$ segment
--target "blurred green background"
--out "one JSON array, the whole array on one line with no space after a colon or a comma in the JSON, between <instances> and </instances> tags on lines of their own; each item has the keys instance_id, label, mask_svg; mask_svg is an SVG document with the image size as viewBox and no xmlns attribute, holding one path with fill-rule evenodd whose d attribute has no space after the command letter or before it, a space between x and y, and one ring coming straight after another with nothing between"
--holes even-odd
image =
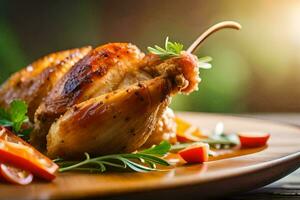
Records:
<instances>
[{"instance_id":1,"label":"blurred green background","mask_svg":"<svg viewBox=\"0 0 300 200\"><path fill-rule=\"evenodd\" d=\"M27 65L36 59L51 52L90 44L95 47L108 42L130 42L138 46L145 51L147 46L162 45L166 36L170 37L172 41L177 41L189 46L197 36L207 28L215 23L225 20L235 20L243 25L242 31L224 30L210 37L198 50L198 55L213 57L213 70L201 70L202 82L198 91L189 96L176 96L171 106L177 110L216 112L296 112L300 110L300 1L296 0L283 1L259 0L244 1L238 0L212 0L208 1L196 0L144 0L70 1L22 1L0 0L0 82L4 81L10 74Z\"/></svg>"}]
</instances>

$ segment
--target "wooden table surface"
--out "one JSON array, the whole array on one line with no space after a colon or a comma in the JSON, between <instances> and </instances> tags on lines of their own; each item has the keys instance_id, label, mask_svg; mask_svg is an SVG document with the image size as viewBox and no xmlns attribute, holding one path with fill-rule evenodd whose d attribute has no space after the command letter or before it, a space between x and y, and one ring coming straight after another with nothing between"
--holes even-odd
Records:
<instances>
[{"instance_id":1,"label":"wooden table surface","mask_svg":"<svg viewBox=\"0 0 300 200\"><path fill-rule=\"evenodd\" d=\"M300 200L300 169L288 176L274 183L260 189L235 197L229 198L231 200L270 200L274 199L279 200ZM242 116L263 119L292 124L300 127L300 114L291 114L288 113L284 114L251 114L237 115Z\"/></svg>"}]
</instances>

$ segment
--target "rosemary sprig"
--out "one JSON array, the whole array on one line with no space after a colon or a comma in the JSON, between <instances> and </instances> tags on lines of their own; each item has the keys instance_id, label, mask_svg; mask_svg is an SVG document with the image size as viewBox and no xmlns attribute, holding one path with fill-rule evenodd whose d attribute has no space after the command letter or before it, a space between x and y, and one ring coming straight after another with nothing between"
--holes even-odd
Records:
<instances>
[{"instance_id":1,"label":"rosemary sprig","mask_svg":"<svg viewBox=\"0 0 300 200\"><path fill-rule=\"evenodd\" d=\"M107 171L108 166L116 168L126 169L130 169L137 172L141 172L160 171L157 169L157 165L165 166L169 166L169 163L160 157L165 155L170 151L171 145L167 142L163 142L158 145L145 150L129 154L120 154L110 155L93 158L91 158L89 154L85 153L86 158L82 161L64 161L61 159L57 159L57 164L61 167L59 170L60 172L75 171L85 171L96 172L101 173Z\"/></svg>"},{"instance_id":2,"label":"rosemary sprig","mask_svg":"<svg viewBox=\"0 0 300 200\"><path fill-rule=\"evenodd\" d=\"M175 42L171 42L169 41L169 37L167 37L165 41L165 43L164 48L160 47L157 45L154 46L154 49L153 47L149 47L147 48L149 52L160 56L160 58L164 60L172 57L176 57L180 55L180 54L183 50L183 45L179 43Z\"/></svg>"},{"instance_id":3,"label":"rosemary sprig","mask_svg":"<svg viewBox=\"0 0 300 200\"><path fill-rule=\"evenodd\" d=\"M169 37L167 37L165 41L165 43L164 48L160 47L161 46L156 45L153 47L149 47L147 48L150 53L160 56L161 59L163 60L171 58L180 56L181 52L185 51L184 50L184 48L183 44L175 42L171 42L169 41ZM207 57L198 58L198 67L201 68L205 69L209 69L211 68L211 64L208 63L213 59L211 57L205 56Z\"/></svg>"}]
</instances>

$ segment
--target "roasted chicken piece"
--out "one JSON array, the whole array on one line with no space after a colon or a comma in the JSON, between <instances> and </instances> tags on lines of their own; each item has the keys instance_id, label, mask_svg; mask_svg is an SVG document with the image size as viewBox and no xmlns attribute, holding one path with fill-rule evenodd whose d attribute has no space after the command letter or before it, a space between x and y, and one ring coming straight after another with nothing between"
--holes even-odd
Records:
<instances>
[{"instance_id":1,"label":"roasted chicken piece","mask_svg":"<svg viewBox=\"0 0 300 200\"><path fill-rule=\"evenodd\" d=\"M41 103L43 99L53 87L62 76L70 69L73 64L77 62L87 54L91 49L91 47L82 47L84 48L68 50L50 54L34 62L22 70L18 72L11 76L0 88L0 107L7 107L15 99L21 99L25 101L28 105L28 114L31 121L33 121L34 115L38 107Z\"/></svg>"},{"instance_id":2,"label":"roasted chicken piece","mask_svg":"<svg viewBox=\"0 0 300 200\"><path fill-rule=\"evenodd\" d=\"M70 108L75 105L103 94L108 93L117 89L124 79L127 73L136 69L141 62L144 55L136 46L126 43L115 43L104 45L92 50L91 52L78 62L66 73L45 98L37 110L35 116L35 128L31 136L31 143L43 151L46 147L46 136L52 124L56 120Z\"/></svg>"},{"instance_id":3,"label":"roasted chicken piece","mask_svg":"<svg viewBox=\"0 0 300 200\"><path fill-rule=\"evenodd\" d=\"M52 125L47 136L47 152L50 157L75 157L87 152L93 155L101 155L124 152L131 152L143 146L147 140L151 135L154 128L169 104L171 96L179 92L190 93L196 89L199 81L197 62L196 58L190 54L184 53L179 57L170 59L156 66L139 67L140 69L148 71L153 75L157 75L151 79L113 91L85 101L72 107Z\"/></svg>"},{"instance_id":4,"label":"roasted chicken piece","mask_svg":"<svg viewBox=\"0 0 300 200\"><path fill-rule=\"evenodd\" d=\"M193 55L184 53L179 57L170 59L162 62L160 58L151 54L145 56L136 46L125 43L115 43L102 46L92 50L88 47L80 50L73 50L75 55L67 56L62 61L43 65L43 69L36 67L33 74L28 76L19 85L22 90L7 86L16 82L14 77L20 77L24 70L14 75L7 83L2 86L2 92L5 93L5 89L11 91L9 96L4 96L3 100L8 103L11 97L25 100L30 106L31 113L35 113L34 130L31 136L31 143L40 150L45 151L51 156L75 157L85 152L96 155L102 154L133 151L143 146L150 136L155 133L153 137L148 140L147 145L156 144L163 136L162 127L167 128L169 122L173 120L170 116L169 121L164 114L170 101L171 96L179 92L189 93L195 89L199 81L196 59ZM28 83L42 83L34 87ZM82 50L85 55L79 54ZM44 73L48 75L46 79ZM36 64L33 66L42 66ZM37 99L30 97L39 97Z\"/></svg>"},{"instance_id":5,"label":"roasted chicken piece","mask_svg":"<svg viewBox=\"0 0 300 200\"><path fill-rule=\"evenodd\" d=\"M30 141L33 145L46 153L53 158L58 156L67 158L80 157L86 152L92 155L100 155L116 153L132 152L144 146L155 144L164 139L172 141L173 137L165 138L163 133L168 132L170 137L174 131L174 117L169 113L168 108L172 96L178 93L188 94L196 90L200 81L199 74L198 58L192 54L198 45L213 32L222 28L241 28L237 23L225 22L212 27L197 39L186 52L181 50L178 55L165 59L153 54L144 55L136 46L126 43L113 43L101 46L93 50L89 47L61 52L44 57L11 77L0 89L0 105L6 107L13 99L22 99L29 104L29 116L34 125L34 130Z\"/></svg>"}]
</instances>

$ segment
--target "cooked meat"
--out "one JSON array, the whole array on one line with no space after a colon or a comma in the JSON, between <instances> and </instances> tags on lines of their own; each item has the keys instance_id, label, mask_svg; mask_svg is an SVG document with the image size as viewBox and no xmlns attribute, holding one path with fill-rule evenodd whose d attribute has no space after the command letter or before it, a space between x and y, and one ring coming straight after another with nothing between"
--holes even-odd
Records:
<instances>
[{"instance_id":1,"label":"cooked meat","mask_svg":"<svg viewBox=\"0 0 300 200\"><path fill-rule=\"evenodd\" d=\"M91 47L69 50L51 54L35 62L26 68L15 74L0 88L0 106L6 107L15 99L23 99L29 106L29 118L34 124L34 130L31 134L30 140L32 144L52 157L80 157L86 152L92 155L131 152L143 147L158 144L161 140L176 141L174 134L176 130L174 116L168 107L171 97L179 93L188 94L198 89L198 85L200 81L199 74L198 58L192 54L196 49L208 36L217 31L226 28L240 29L241 27L237 22L220 22L210 28L197 38L187 51L181 51L182 45L166 41L166 51L156 46L153 52L159 55L169 54L174 57L164 60L158 56L153 54L144 55L136 46L126 43L113 43L104 45L92 50Z\"/></svg>"},{"instance_id":2,"label":"cooked meat","mask_svg":"<svg viewBox=\"0 0 300 200\"><path fill-rule=\"evenodd\" d=\"M157 145L163 141L167 141L172 144L175 144L177 141L176 135L177 125L175 121L175 115L172 109L170 108L168 108L164 110L164 111L156 124L152 133L143 146L143 147L148 148L154 145Z\"/></svg>"},{"instance_id":3,"label":"cooked meat","mask_svg":"<svg viewBox=\"0 0 300 200\"><path fill-rule=\"evenodd\" d=\"M35 111L41 103L43 99L57 82L69 69L73 64L77 62L87 54L91 49L91 47L82 47L84 48L68 50L50 54L34 62L22 70L16 73L1 86L0 91L0 103L1 107L7 107L13 100L17 99L21 99L25 101L28 105L29 112L28 113L30 120L33 121Z\"/></svg>"},{"instance_id":4,"label":"cooked meat","mask_svg":"<svg viewBox=\"0 0 300 200\"><path fill-rule=\"evenodd\" d=\"M30 108L30 119L34 121L34 130L31 135L31 143L40 150L48 153L52 157L77 157L87 152L93 155L133 151L145 145L155 144L166 136L162 133L162 129L173 131L168 126L170 121L174 123L173 118L165 114L170 102L170 97L180 92L189 93L196 89L199 81L197 64L194 56L188 53L183 53L179 56L163 61L157 56L150 54L145 56L136 46L125 43L114 43L101 46L93 50L89 47L77 49L50 55L38 61L15 75L0 88L3 95L0 101L6 105L15 98L26 100Z\"/></svg>"},{"instance_id":5,"label":"cooked meat","mask_svg":"<svg viewBox=\"0 0 300 200\"><path fill-rule=\"evenodd\" d=\"M138 83L88 100L80 104L73 106L61 117L52 125L47 138L47 151L49 156L54 157L58 156L63 157L75 157L87 152L93 155L103 155L107 154L133 151L145 144L169 103L169 98L179 92L191 92L195 89L198 75L197 64L195 58L189 54L183 54L179 57L170 59L148 70L157 74L156 78L144 81Z\"/></svg>"},{"instance_id":6,"label":"cooked meat","mask_svg":"<svg viewBox=\"0 0 300 200\"><path fill-rule=\"evenodd\" d=\"M47 137L48 143L48 155L55 158L56 156L67 157L82 156L84 152L88 152L93 155L101 155L120 152L131 152L139 148L141 144L145 143L154 126L157 119L156 115L159 109L161 103L173 89L166 79L157 78L147 81L142 84L136 85L94 98L75 106L67 112L56 122L52 126Z\"/></svg>"},{"instance_id":7,"label":"cooked meat","mask_svg":"<svg viewBox=\"0 0 300 200\"><path fill-rule=\"evenodd\" d=\"M123 80L127 72L132 71L140 64L144 56L136 46L126 43L114 43L112 44L107 44L99 47L93 50L81 60L74 65L61 79L50 92L36 111L35 118L35 128L31 136L31 143L42 151L46 146L46 136L52 123L63 114L72 106L103 94L116 90Z\"/></svg>"}]
</instances>

